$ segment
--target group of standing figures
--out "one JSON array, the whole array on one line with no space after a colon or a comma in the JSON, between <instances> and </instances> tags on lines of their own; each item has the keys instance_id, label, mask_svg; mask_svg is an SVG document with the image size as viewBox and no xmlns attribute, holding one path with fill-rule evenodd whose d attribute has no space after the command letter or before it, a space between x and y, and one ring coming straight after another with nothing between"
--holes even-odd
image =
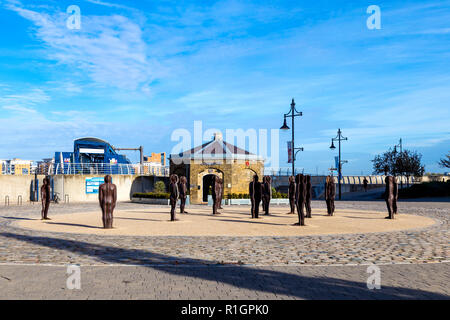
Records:
<instances>
[{"instance_id":1,"label":"group of standing figures","mask_svg":"<svg viewBox=\"0 0 450 320\"><path fill-rule=\"evenodd\" d=\"M289 177L288 195L290 206L290 214L294 214L296 209L300 221L294 225L305 226L305 218L311 218L311 206L312 192L311 175L296 174L298 175ZM251 203L251 214L252 218L259 218L259 207L262 200L264 214L269 216L269 207L272 196L271 176L264 176L262 184L259 180L258 176L254 175L253 180L249 185L249 191ZM99 188L99 203L102 210L102 214L103 228L108 229L113 228L113 212L115 208L117 199L117 188L112 182L112 177L109 175L105 175L104 182ZM176 208L177 200L180 199L180 213L189 213L184 210L187 196L187 180L185 176L178 177L175 173L170 176L170 183L169 187L171 211L171 221L176 221ZM385 191L385 200L387 205L389 216L385 219L394 219L394 216L397 212L398 186L395 177L387 176L385 179L386 186ZM212 184L213 215L220 214L217 209L222 209L221 205L223 196L223 181L219 176L214 176ZM336 192L334 180L333 176L327 176L325 184L325 197L328 215L333 216L335 209L334 201ZM45 176L41 189L42 209L41 214L42 220L49 220L48 213L51 198L50 179Z\"/></svg>"},{"instance_id":2,"label":"group of standing figures","mask_svg":"<svg viewBox=\"0 0 450 320\"><path fill-rule=\"evenodd\" d=\"M113 213L116 205L117 199L117 187L112 182L112 178L109 174L104 177L104 183L99 186L98 198L99 202L102 212L102 217L103 227L106 229L113 229ZM48 216L48 212L51 200L51 193L50 180L48 176L43 179L43 184L41 188L41 199L42 203L41 218L43 220L52 220Z\"/></svg>"},{"instance_id":3,"label":"group of standing figures","mask_svg":"<svg viewBox=\"0 0 450 320\"><path fill-rule=\"evenodd\" d=\"M187 180L185 176L179 176L175 174L170 175L169 194L170 192L169 200L171 208L171 221L177 221L176 216L176 211L175 213L176 208L177 200L180 199L180 213L185 213L185 214L189 213L185 211L185 207L187 195Z\"/></svg>"},{"instance_id":4,"label":"group of standing figures","mask_svg":"<svg viewBox=\"0 0 450 320\"><path fill-rule=\"evenodd\" d=\"M171 215L171 221L177 221L175 212L176 208L177 200L180 199L180 213L189 213L184 210L186 201L187 193L187 180L185 176L181 176L179 179L177 174L172 174L170 177L169 191L170 195ZM222 209L221 204L223 196L223 180L217 176L213 176L212 185L213 212L214 215L219 214L218 209Z\"/></svg>"},{"instance_id":5,"label":"group of standing figures","mask_svg":"<svg viewBox=\"0 0 450 320\"><path fill-rule=\"evenodd\" d=\"M254 175L253 180L249 185L249 192L251 203L251 212L252 218L259 218L259 207L262 200L263 210L265 215L269 215L269 207L272 196L271 177L269 176L263 176L263 183L259 182L258 175Z\"/></svg>"},{"instance_id":6,"label":"group of standing figures","mask_svg":"<svg viewBox=\"0 0 450 320\"><path fill-rule=\"evenodd\" d=\"M294 225L305 226L305 218L311 218L311 209L312 189L311 176L302 174L298 174L295 176L289 176L288 196L290 205L290 210L289 214L294 214L296 210L300 221Z\"/></svg>"}]
</instances>

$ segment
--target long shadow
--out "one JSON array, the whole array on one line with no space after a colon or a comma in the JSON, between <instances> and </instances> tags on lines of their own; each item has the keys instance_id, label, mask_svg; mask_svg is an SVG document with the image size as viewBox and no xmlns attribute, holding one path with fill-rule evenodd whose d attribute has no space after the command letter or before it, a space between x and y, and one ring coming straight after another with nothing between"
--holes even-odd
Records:
<instances>
[{"instance_id":1,"label":"long shadow","mask_svg":"<svg viewBox=\"0 0 450 320\"><path fill-rule=\"evenodd\" d=\"M283 224L275 223L263 222L259 220L255 219L254 219L250 221L241 220L223 219L217 219L217 220L225 222L236 222L241 223L258 224L273 225L282 226L286 226L290 224Z\"/></svg>"},{"instance_id":2,"label":"long shadow","mask_svg":"<svg viewBox=\"0 0 450 320\"><path fill-rule=\"evenodd\" d=\"M286 272L239 266L208 268L198 266L180 267L161 266L161 264L217 265L217 263L207 260L188 258L179 258L142 250L118 248L79 241L37 236L31 236L8 233L0 233L1 236L42 246L75 252L80 254L94 257L108 263L121 264L138 264L168 273L181 276L221 282L244 289L274 293L278 295L288 295L304 299L433 299L450 299L449 296L426 291L406 288L382 286L381 290L368 290L365 282L359 282L326 277L313 277L303 276Z\"/></svg>"},{"instance_id":3,"label":"long shadow","mask_svg":"<svg viewBox=\"0 0 450 320\"><path fill-rule=\"evenodd\" d=\"M96 229L104 229L101 227L93 226L89 225L79 224L72 223L68 223L50 222L46 222L47 224L56 225L71 226L76 227L80 227Z\"/></svg>"},{"instance_id":4,"label":"long shadow","mask_svg":"<svg viewBox=\"0 0 450 320\"><path fill-rule=\"evenodd\" d=\"M366 217L362 217L342 216L343 217L353 219L374 220L382 220L384 219L384 215L383 217L376 217L372 218Z\"/></svg>"},{"instance_id":5,"label":"long shadow","mask_svg":"<svg viewBox=\"0 0 450 320\"><path fill-rule=\"evenodd\" d=\"M37 218L32 218L16 217L2 216L1 218L12 220L41 220Z\"/></svg>"},{"instance_id":6,"label":"long shadow","mask_svg":"<svg viewBox=\"0 0 450 320\"><path fill-rule=\"evenodd\" d=\"M136 218L119 217L114 217L114 220L119 219L124 220L128 220L145 221L155 221L159 222L160 221L164 221L162 220L152 219Z\"/></svg>"}]
</instances>

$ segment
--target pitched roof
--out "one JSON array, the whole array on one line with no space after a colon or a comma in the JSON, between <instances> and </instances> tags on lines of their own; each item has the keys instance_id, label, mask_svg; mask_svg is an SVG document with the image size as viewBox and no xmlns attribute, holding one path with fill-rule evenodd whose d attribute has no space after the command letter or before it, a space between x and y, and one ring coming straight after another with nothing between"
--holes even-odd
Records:
<instances>
[{"instance_id":1,"label":"pitched roof","mask_svg":"<svg viewBox=\"0 0 450 320\"><path fill-rule=\"evenodd\" d=\"M221 135L216 134L213 140L191 149L183 152L177 155L171 155L171 157L188 158L203 158L205 159L210 158L214 159L227 158L239 158L252 159L259 158L258 156L248 151L238 147L223 140Z\"/></svg>"}]
</instances>

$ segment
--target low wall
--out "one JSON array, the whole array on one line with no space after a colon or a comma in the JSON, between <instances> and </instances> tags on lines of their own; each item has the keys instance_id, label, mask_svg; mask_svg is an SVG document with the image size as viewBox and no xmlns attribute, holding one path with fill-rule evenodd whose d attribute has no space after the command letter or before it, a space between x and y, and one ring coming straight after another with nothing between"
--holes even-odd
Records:
<instances>
[{"instance_id":1,"label":"low wall","mask_svg":"<svg viewBox=\"0 0 450 320\"><path fill-rule=\"evenodd\" d=\"M16 205L18 201L19 196L23 197L22 198L22 202L25 203L30 201L30 197L31 185L32 181L34 181L35 177L34 175L0 175L0 206L3 206L5 203L5 198L9 197L9 201L10 205ZM42 186L44 176L39 174L38 178L39 182L39 187Z\"/></svg>"},{"instance_id":2,"label":"low wall","mask_svg":"<svg viewBox=\"0 0 450 320\"><path fill-rule=\"evenodd\" d=\"M98 193L87 193L86 186L86 180L90 178L103 178L105 175L53 175L54 183L54 190L59 193L62 201L66 198L66 194L69 198L69 202L98 202ZM129 201L131 198L131 192L134 180L136 179L136 175L113 175L112 179L117 188L117 201Z\"/></svg>"}]
</instances>

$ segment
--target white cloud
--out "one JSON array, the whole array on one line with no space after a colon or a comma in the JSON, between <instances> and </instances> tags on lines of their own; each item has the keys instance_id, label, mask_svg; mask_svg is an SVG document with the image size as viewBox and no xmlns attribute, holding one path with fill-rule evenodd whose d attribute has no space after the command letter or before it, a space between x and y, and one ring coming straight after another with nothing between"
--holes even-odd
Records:
<instances>
[{"instance_id":1,"label":"white cloud","mask_svg":"<svg viewBox=\"0 0 450 320\"><path fill-rule=\"evenodd\" d=\"M17 13L24 18L34 23L33 33L36 38L44 43L46 48L46 58L53 60L76 69L88 75L93 81L103 86L110 86L134 90L147 85L155 78L160 70L158 63L147 56L147 47L142 38L142 31L139 25L128 18L120 15L102 16L91 16L82 14L81 30L71 30L65 27L68 16L65 12L51 13L39 12L27 9L17 2L9 2L7 8Z\"/></svg>"}]
</instances>

